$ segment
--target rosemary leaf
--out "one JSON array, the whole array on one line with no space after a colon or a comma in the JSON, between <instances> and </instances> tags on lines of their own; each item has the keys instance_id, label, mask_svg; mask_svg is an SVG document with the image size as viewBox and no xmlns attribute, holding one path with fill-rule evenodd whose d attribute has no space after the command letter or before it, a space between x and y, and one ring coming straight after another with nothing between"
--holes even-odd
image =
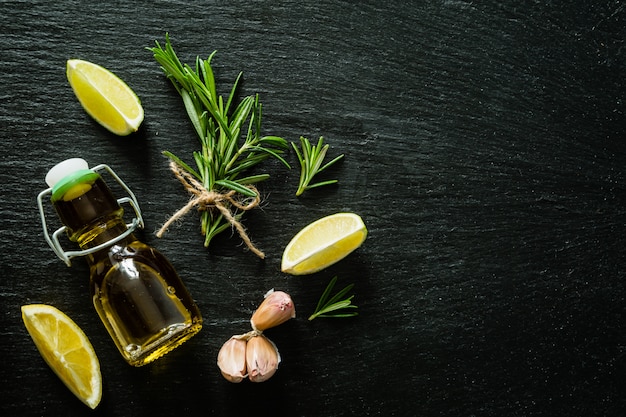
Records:
<instances>
[{"instance_id":1,"label":"rosemary leaf","mask_svg":"<svg viewBox=\"0 0 626 417\"><path fill-rule=\"evenodd\" d=\"M261 174L257 175L249 176L247 177L238 179L237 181L239 184L246 185L255 184L259 182L263 181L269 178L269 174Z\"/></svg>"},{"instance_id":2,"label":"rosemary leaf","mask_svg":"<svg viewBox=\"0 0 626 417\"><path fill-rule=\"evenodd\" d=\"M311 184L307 186L307 189L310 189L327 185L338 183L338 180L330 180L326 181L320 182L313 184Z\"/></svg>"},{"instance_id":3,"label":"rosemary leaf","mask_svg":"<svg viewBox=\"0 0 626 417\"><path fill-rule=\"evenodd\" d=\"M253 191L237 182L225 179L221 180L216 180L214 184L237 192L249 197L256 197L256 193Z\"/></svg>"},{"instance_id":4,"label":"rosemary leaf","mask_svg":"<svg viewBox=\"0 0 626 417\"><path fill-rule=\"evenodd\" d=\"M167 157L182 167L191 174L199 180L202 180L201 176L192 168L184 162L170 152L166 151L161 152Z\"/></svg>"}]
</instances>

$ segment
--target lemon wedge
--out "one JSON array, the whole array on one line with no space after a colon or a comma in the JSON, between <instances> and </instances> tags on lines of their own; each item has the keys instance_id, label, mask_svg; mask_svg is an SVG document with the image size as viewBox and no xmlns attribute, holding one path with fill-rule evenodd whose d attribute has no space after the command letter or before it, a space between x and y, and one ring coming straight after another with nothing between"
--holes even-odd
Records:
<instances>
[{"instance_id":1,"label":"lemon wedge","mask_svg":"<svg viewBox=\"0 0 626 417\"><path fill-rule=\"evenodd\" d=\"M21 307L22 317L27 330L43 358L68 388L84 403L93 409L100 403L102 392L102 381L99 363L94 350L86 335L68 316L54 307L42 304L32 304Z\"/></svg>"},{"instance_id":2,"label":"lemon wedge","mask_svg":"<svg viewBox=\"0 0 626 417\"><path fill-rule=\"evenodd\" d=\"M313 222L298 232L285 248L282 259L281 270L292 275L306 275L319 271L341 260L361 245L367 236L367 229L360 216L353 213L336 213Z\"/></svg>"},{"instance_id":3,"label":"lemon wedge","mask_svg":"<svg viewBox=\"0 0 626 417\"><path fill-rule=\"evenodd\" d=\"M114 134L125 136L138 130L144 118L144 112L139 99L130 87L114 74L108 70L96 64L87 61L76 59L67 60L67 70L66 74L70 85L85 111L99 123Z\"/></svg>"}]
</instances>

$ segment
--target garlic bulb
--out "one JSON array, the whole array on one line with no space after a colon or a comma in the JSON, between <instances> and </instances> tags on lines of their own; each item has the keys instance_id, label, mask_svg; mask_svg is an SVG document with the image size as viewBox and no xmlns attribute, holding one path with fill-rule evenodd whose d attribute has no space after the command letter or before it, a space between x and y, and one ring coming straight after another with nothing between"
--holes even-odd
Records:
<instances>
[{"instance_id":1,"label":"garlic bulb","mask_svg":"<svg viewBox=\"0 0 626 417\"><path fill-rule=\"evenodd\" d=\"M248 372L248 378L253 382L262 382L274 375L281 360L278 350L275 344L266 337L262 335L257 335L249 339L246 348L246 364Z\"/></svg>"},{"instance_id":2,"label":"garlic bulb","mask_svg":"<svg viewBox=\"0 0 626 417\"><path fill-rule=\"evenodd\" d=\"M279 325L294 317L295 319L295 306L290 296L286 293L282 291L274 291L273 289L266 293L265 298L259 307L254 313L250 321L254 330L262 331Z\"/></svg>"},{"instance_id":3,"label":"garlic bulb","mask_svg":"<svg viewBox=\"0 0 626 417\"><path fill-rule=\"evenodd\" d=\"M223 376L229 381L235 383L241 382L246 376L246 358L247 342L245 338L241 338L237 336L233 336L227 341L223 345L218 354L217 363Z\"/></svg>"},{"instance_id":4,"label":"garlic bulb","mask_svg":"<svg viewBox=\"0 0 626 417\"><path fill-rule=\"evenodd\" d=\"M253 382L262 382L273 376L276 371L281 360L277 347L273 342L263 335L263 331L283 323L291 318L295 318L295 307L290 296L282 291L276 291L272 289L265 294L265 299L254 313L250 320L252 330L247 333L233 336L224 343L218 354L217 363L224 378L231 382L236 383L240 382L247 377Z\"/></svg>"}]
</instances>

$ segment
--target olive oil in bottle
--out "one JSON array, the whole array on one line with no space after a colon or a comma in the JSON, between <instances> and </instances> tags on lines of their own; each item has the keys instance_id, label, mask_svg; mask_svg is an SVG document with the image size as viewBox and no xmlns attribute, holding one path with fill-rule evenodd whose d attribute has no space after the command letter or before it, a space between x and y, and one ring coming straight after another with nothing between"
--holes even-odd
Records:
<instances>
[{"instance_id":1,"label":"olive oil in bottle","mask_svg":"<svg viewBox=\"0 0 626 417\"><path fill-rule=\"evenodd\" d=\"M46 239L56 253L70 265L69 256L85 255L90 268L90 287L93 303L98 314L122 355L130 365L139 366L149 363L172 350L197 333L202 328L202 319L198 308L178 275L168 260L155 249L139 241L132 232L137 225L142 223L139 207L132 193L110 168L104 165L99 167L107 169L129 194L132 199L116 199L96 169L89 169L85 160L74 158L60 163L51 169L46 177L46 181L51 188L39 194L39 203ZM51 202L61 221L65 226L55 233L51 239L48 234L42 202L42 195L51 194ZM77 243L82 250L77 252L65 252L56 237L59 231L65 231L70 240ZM129 225L125 223L120 202L129 202L139 218Z\"/></svg>"}]
</instances>

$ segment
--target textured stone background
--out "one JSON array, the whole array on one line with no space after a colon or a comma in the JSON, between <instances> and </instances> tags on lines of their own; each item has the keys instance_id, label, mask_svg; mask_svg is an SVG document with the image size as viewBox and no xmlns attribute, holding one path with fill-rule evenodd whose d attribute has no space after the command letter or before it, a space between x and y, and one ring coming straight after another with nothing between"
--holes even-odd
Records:
<instances>
[{"instance_id":1,"label":"textured stone background","mask_svg":"<svg viewBox=\"0 0 626 417\"><path fill-rule=\"evenodd\" d=\"M85 330L100 357L104 381L103 401L93 416L241 415L251 413L280 416L622 416L626 411L625 255L624 202L626 55L625 43L626 11L623 1L360 1L214 1L56 2L36 1L0 1L0 31L3 43L0 65L0 210L2 222L0 233L0 411L2 415L83 416L89 411L59 382L41 359L21 323L19 306L40 301L61 308ZM170 257L203 311L206 326L198 336L155 364L135 370L123 363L90 304L86 263L80 260L68 269L44 243L35 202L48 168L73 155L112 166L138 195L148 225L141 237ZM225 233L207 250L202 245L197 214L190 214L160 240L152 233L189 198L168 169L161 151L170 150L188 161L199 146L180 101L146 49L167 32L184 62L219 51L213 61L221 91L227 93L239 70L244 72L243 94L259 93L264 106L264 131L290 139L325 137L331 145L330 155L345 153L345 160L327 173L341 184L295 197L299 170L288 171L272 160L261 168L273 177L262 185L264 208L247 214L244 222L252 238L269 256L262 262L244 249L238 236ZM284 360L274 378L263 384L230 384L221 378L215 363L218 349L232 334L246 332L250 315L270 287L285 290L293 296L299 317L267 333L277 344ZM147 115L141 132L131 137L118 139L99 127L82 111L64 77L66 59L82 58L107 67L126 81L141 98ZM298 230L315 219L341 210L362 215L371 233L363 246L336 266L307 278L280 274L280 258L285 245ZM335 274L343 285L352 282L360 316L354 319L306 321L327 282Z\"/></svg>"}]
</instances>

